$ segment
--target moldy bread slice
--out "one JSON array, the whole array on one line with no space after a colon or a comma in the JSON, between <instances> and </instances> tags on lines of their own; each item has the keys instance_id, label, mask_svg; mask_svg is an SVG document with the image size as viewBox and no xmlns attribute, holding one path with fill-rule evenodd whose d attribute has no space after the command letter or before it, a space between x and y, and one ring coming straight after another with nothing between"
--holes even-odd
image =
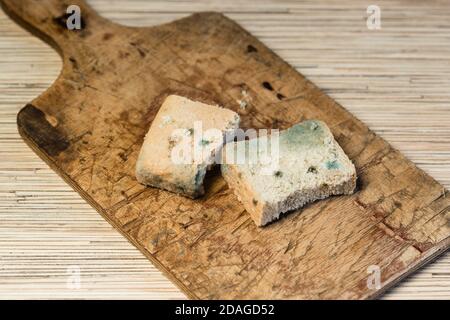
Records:
<instances>
[{"instance_id":1,"label":"moldy bread slice","mask_svg":"<svg viewBox=\"0 0 450 320\"><path fill-rule=\"evenodd\" d=\"M356 181L356 172L353 164L336 141L325 123L315 120L305 121L279 133L277 162L275 166L269 166L257 162L245 161L245 163L230 163L229 159L223 159L222 172L225 179L258 226L263 226L272 221L278 219L281 213L300 208L307 203L334 195L354 193ZM249 160L252 156L261 157L264 148L255 148L258 144L253 140L246 140L227 144L223 150L224 158L228 153L228 148L232 148L236 152L240 147L246 150ZM272 139L267 139L270 149L273 145Z\"/></svg>"},{"instance_id":2,"label":"moldy bread slice","mask_svg":"<svg viewBox=\"0 0 450 320\"><path fill-rule=\"evenodd\" d=\"M170 95L164 101L144 139L136 165L136 179L143 184L168 190L193 198L204 194L203 181L206 171L214 162L215 157L222 147L226 133L237 128L239 124L239 116L231 110L195 101L176 95Z\"/></svg>"}]
</instances>

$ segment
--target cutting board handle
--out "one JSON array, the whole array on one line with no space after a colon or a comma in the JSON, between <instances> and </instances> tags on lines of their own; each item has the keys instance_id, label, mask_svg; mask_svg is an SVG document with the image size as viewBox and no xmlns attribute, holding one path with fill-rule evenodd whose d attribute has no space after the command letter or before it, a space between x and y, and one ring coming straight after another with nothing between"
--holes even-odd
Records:
<instances>
[{"instance_id":1,"label":"cutting board handle","mask_svg":"<svg viewBox=\"0 0 450 320\"><path fill-rule=\"evenodd\" d=\"M78 43L82 42L92 33L92 29L114 23L100 16L83 0L0 0L3 9L9 16L28 30L35 34L54 47L63 55ZM67 21L69 17L69 22L75 22L73 14L76 12L67 8L73 5L79 6L80 12L81 29L74 29L70 30L67 26Z\"/></svg>"}]
</instances>

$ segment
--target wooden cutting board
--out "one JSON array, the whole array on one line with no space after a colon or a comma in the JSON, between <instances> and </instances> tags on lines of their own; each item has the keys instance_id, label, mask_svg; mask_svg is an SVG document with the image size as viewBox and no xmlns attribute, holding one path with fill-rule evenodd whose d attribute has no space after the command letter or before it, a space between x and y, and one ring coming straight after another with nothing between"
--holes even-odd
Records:
<instances>
[{"instance_id":1,"label":"wooden cutting board","mask_svg":"<svg viewBox=\"0 0 450 320\"><path fill-rule=\"evenodd\" d=\"M34 0L1 0L4 10L14 19L55 47L63 57L63 70L53 85L18 113L18 129L25 141L38 154L107 220L192 298L276 298L307 299L326 298L355 299L373 298L402 278L447 249L450 244L450 198L446 190L309 81L236 23L218 13L201 13L157 27L135 28L118 25L100 17L82 1ZM337 140L356 165L359 178L357 192L352 196L340 196L313 203L302 210L285 215L283 219L264 228L256 227L216 170L206 181L207 194L203 198L192 200L138 184L134 176L135 161L145 134L163 98L170 93L177 93L201 100L219 103L240 113L243 128L285 128L302 120L314 118L326 121ZM81 8L83 30L69 31L66 27L66 7L77 3ZM381 276L381 287L374 286L377 270ZM245 101L246 107L241 109L239 101Z\"/></svg>"}]
</instances>

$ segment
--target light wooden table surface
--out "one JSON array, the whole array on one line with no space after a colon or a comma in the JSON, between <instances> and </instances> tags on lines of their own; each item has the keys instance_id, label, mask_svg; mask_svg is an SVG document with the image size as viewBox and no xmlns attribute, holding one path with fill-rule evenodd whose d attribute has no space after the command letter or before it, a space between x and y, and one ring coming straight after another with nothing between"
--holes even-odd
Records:
<instances>
[{"instance_id":1,"label":"light wooden table surface","mask_svg":"<svg viewBox=\"0 0 450 320\"><path fill-rule=\"evenodd\" d=\"M221 11L237 21L397 148L449 190L450 184L450 21L450 1L292 1L199 0L148 1L142 0L122 1L90 0L90 4L106 17L123 24L137 26L154 25L185 16L192 12L211 10ZM145 257L107 223L92 208L25 145L16 130L16 115L20 108L48 87L57 76L61 67L60 58L50 47L21 28L0 11L0 299L92 298L159 299L186 298ZM388 299L431 298L450 299L450 253L448 252L404 281L382 297ZM381 30L368 30L366 24L366 8L373 3L381 8ZM72 282L76 270L80 271L80 289Z\"/></svg>"}]
</instances>

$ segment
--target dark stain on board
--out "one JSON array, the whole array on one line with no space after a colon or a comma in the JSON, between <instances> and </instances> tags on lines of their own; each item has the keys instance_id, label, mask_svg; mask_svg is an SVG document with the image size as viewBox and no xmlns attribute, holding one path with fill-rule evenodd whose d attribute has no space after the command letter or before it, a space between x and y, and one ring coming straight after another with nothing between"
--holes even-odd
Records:
<instances>
[{"instance_id":1,"label":"dark stain on board","mask_svg":"<svg viewBox=\"0 0 450 320\"><path fill-rule=\"evenodd\" d=\"M277 97L280 101L281 100L285 99L285 96L283 94L279 93L277 93Z\"/></svg>"},{"instance_id":2,"label":"dark stain on board","mask_svg":"<svg viewBox=\"0 0 450 320\"><path fill-rule=\"evenodd\" d=\"M74 57L70 56L69 59L69 60L71 63L73 67L73 69L77 69L79 68L78 63L76 59Z\"/></svg>"},{"instance_id":3,"label":"dark stain on board","mask_svg":"<svg viewBox=\"0 0 450 320\"><path fill-rule=\"evenodd\" d=\"M270 91L273 91L274 90L272 86L269 82L265 81L262 83L262 86L266 89Z\"/></svg>"},{"instance_id":4,"label":"dark stain on board","mask_svg":"<svg viewBox=\"0 0 450 320\"><path fill-rule=\"evenodd\" d=\"M56 17L53 18L53 22L61 28L67 28L67 23L66 25L67 19L70 15L66 13L66 14Z\"/></svg>"},{"instance_id":5,"label":"dark stain on board","mask_svg":"<svg viewBox=\"0 0 450 320\"><path fill-rule=\"evenodd\" d=\"M66 137L56 128L51 125L47 120L43 112L31 104L27 104L23 109L21 109L17 116L17 123L22 132L26 134L27 136L50 156L56 156L61 152L67 149L70 144Z\"/></svg>"},{"instance_id":6,"label":"dark stain on board","mask_svg":"<svg viewBox=\"0 0 450 320\"><path fill-rule=\"evenodd\" d=\"M112 33L106 32L108 33L104 33L103 36L103 40L106 41L111 39L114 35Z\"/></svg>"},{"instance_id":7,"label":"dark stain on board","mask_svg":"<svg viewBox=\"0 0 450 320\"><path fill-rule=\"evenodd\" d=\"M247 48L247 53L257 52L258 51L257 48L256 48L252 45L248 45Z\"/></svg>"},{"instance_id":8,"label":"dark stain on board","mask_svg":"<svg viewBox=\"0 0 450 320\"><path fill-rule=\"evenodd\" d=\"M138 44L134 42L130 42L130 45L134 47L138 52L142 59L143 58L146 56L146 53L143 48L140 47L139 44Z\"/></svg>"}]
</instances>

